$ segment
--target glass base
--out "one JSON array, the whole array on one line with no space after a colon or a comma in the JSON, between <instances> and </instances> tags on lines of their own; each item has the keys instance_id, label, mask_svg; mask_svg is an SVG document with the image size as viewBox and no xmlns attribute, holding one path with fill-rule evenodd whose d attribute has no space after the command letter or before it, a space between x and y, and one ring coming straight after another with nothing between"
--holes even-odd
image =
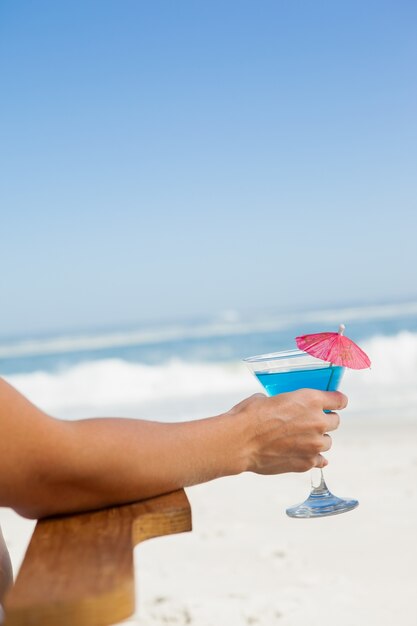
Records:
<instances>
[{"instance_id":1,"label":"glass base","mask_svg":"<svg viewBox=\"0 0 417 626\"><path fill-rule=\"evenodd\" d=\"M320 517L340 514L352 510L358 506L359 502L354 499L345 499L334 496L328 489L322 477L319 487L313 487L310 495L307 500L301 503L287 509L286 512L289 517L296 518L307 518Z\"/></svg>"}]
</instances>

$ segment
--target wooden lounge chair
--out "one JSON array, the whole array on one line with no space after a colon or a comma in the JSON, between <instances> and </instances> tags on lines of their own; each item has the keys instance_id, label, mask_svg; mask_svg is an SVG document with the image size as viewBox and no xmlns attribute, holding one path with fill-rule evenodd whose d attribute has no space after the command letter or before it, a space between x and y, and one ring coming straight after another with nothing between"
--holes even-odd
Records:
<instances>
[{"instance_id":1,"label":"wooden lounge chair","mask_svg":"<svg viewBox=\"0 0 417 626\"><path fill-rule=\"evenodd\" d=\"M180 490L175 492L136 503L80 514L57 517L38 521L15 583L6 593L4 604L6 626L106 626L127 618L133 614L135 608L133 547L146 539L191 530L191 509L184 491Z\"/></svg>"}]
</instances>

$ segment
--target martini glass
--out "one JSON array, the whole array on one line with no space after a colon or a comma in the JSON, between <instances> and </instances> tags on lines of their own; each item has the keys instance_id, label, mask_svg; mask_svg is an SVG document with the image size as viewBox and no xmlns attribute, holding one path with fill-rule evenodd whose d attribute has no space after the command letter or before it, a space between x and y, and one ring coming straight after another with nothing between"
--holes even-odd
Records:
<instances>
[{"instance_id":1,"label":"martini glass","mask_svg":"<svg viewBox=\"0 0 417 626\"><path fill-rule=\"evenodd\" d=\"M334 391L338 389L345 368L333 365L299 350L288 350L281 352L266 354L247 358L243 360L262 385L268 395L272 396L305 388L310 388L325 391ZM343 513L358 507L358 500L336 497L330 492L327 486L321 469L313 469L311 475L311 492L308 498L301 503L286 509L287 516L298 518L308 518L328 516Z\"/></svg>"}]
</instances>

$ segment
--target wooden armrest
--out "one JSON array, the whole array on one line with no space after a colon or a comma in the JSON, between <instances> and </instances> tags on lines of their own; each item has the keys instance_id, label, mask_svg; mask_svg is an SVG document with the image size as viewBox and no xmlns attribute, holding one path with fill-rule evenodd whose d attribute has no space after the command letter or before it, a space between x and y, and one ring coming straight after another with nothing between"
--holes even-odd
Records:
<instances>
[{"instance_id":1,"label":"wooden armrest","mask_svg":"<svg viewBox=\"0 0 417 626\"><path fill-rule=\"evenodd\" d=\"M127 618L133 613L135 604L134 595L134 572L133 547L146 539L191 530L191 509L184 490L175 492L136 503L80 514L45 519L38 522L14 586L8 592L5 599L6 626L40 625L45 626L105 626Z\"/></svg>"}]
</instances>

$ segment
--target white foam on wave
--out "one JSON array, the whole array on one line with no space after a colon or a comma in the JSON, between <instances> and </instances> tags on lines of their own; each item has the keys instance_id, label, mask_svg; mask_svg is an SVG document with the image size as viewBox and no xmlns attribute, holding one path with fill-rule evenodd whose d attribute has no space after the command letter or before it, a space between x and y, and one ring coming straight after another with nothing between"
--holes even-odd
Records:
<instances>
[{"instance_id":1,"label":"white foam on wave","mask_svg":"<svg viewBox=\"0 0 417 626\"><path fill-rule=\"evenodd\" d=\"M192 363L179 360L173 360L157 366L152 366L115 359L85 362L61 371L53 372L38 372L8 376L8 380L34 402L50 413L64 417L104 413L107 409L122 415L127 412L132 415L132 407L137 408L139 415L141 407L158 403L159 407L194 401L199 398L221 397L227 394L242 398L260 389L255 379L242 363ZM347 371L342 387L349 397L348 413L369 416L386 416L390 418L417 417L417 333L403 332L391 337L377 336L364 343L362 347L371 357L372 369L362 371Z\"/></svg>"},{"instance_id":2,"label":"white foam on wave","mask_svg":"<svg viewBox=\"0 0 417 626\"><path fill-rule=\"evenodd\" d=\"M375 336L363 344L363 348L371 358L372 365L370 370L356 371L348 371L345 376L344 387L350 399L349 410L370 415L386 415L393 419L404 417L417 417L417 334L404 331L394 336Z\"/></svg>"},{"instance_id":3,"label":"white foam on wave","mask_svg":"<svg viewBox=\"0 0 417 626\"><path fill-rule=\"evenodd\" d=\"M183 361L175 360L156 366L131 363L116 358L97 361L86 362L59 372L38 372L8 376L7 380L45 411L64 417L92 414L108 410L115 411L122 415L125 407L131 414L131 406L139 409L144 405L155 403L161 404L219 394L227 394L239 392L243 395L259 390L254 378L241 363L216 364L202 363L187 363Z\"/></svg>"}]
</instances>

